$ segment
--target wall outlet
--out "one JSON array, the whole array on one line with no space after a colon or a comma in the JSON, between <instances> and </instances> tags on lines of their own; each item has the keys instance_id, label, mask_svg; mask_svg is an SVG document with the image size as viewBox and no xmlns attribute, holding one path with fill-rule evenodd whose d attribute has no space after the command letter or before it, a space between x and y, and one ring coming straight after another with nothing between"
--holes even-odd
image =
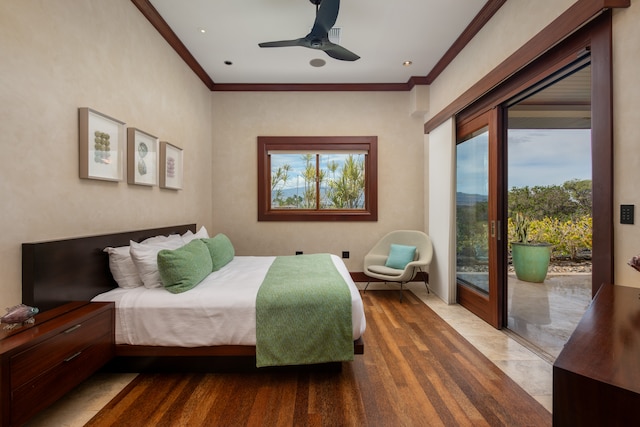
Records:
<instances>
[{"instance_id":1,"label":"wall outlet","mask_svg":"<svg viewBox=\"0 0 640 427\"><path fill-rule=\"evenodd\" d=\"M303 253L303 251L295 251L295 255L302 255Z\"/></svg>"},{"instance_id":2,"label":"wall outlet","mask_svg":"<svg viewBox=\"0 0 640 427\"><path fill-rule=\"evenodd\" d=\"M348 259L350 255L349 251L342 251L342 258L344 259Z\"/></svg>"}]
</instances>

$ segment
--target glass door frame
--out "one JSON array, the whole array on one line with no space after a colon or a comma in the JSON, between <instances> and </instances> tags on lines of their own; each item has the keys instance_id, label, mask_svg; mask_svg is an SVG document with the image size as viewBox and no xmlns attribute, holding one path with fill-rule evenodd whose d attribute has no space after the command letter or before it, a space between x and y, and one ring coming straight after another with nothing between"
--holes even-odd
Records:
<instances>
[{"instance_id":1,"label":"glass door frame","mask_svg":"<svg viewBox=\"0 0 640 427\"><path fill-rule=\"evenodd\" d=\"M504 110L498 106L469 119L457 121L456 126L457 144L464 140L466 136L487 126L488 134L488 240L488 262L489 270L488 275L489 287L487 295L456 279L456 294L457 302L496 328L502 328L505 322L504 297L506 274L504 274L506 256L504 240L505 233L504 208L504 167L503 163L506 156L506 126L504 126Z\"/></svg>"}]
</instances>

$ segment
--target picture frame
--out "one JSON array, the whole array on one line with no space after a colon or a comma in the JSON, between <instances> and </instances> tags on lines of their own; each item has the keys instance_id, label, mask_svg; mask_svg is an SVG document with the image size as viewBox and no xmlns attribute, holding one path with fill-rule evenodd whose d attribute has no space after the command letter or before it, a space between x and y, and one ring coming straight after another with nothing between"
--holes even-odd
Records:
<instances>
[{"instance_id":1,"label":"picture frame","mask_svg":"<svg viewBox=\"0 0 640 427\"><path fill-rule=\"evenodd\" d=\"M138 129L130 127L127 131L127 182L131 184L149 186L153 186L157 184L158 178L158 138L148 133Z\"/></svg>"},{"instance_id":2,"label":"picture frame","mask_svg":"<svg viewBox=\"0 0 640 427\"><path fill-rule=\"evenodd\" d=\"M117 182L123 180L125 135L126 123L87 107L82 107L78 109L79 123L79 175L81 179L92 179Z\"/></svg>"},{"instance_id":3,"label":"picture frame","mask_svg":"<svg viewBox=\"0 0 640 427\"><path fill-rule=\"evenodd\" d=\"M180 148L166 141L160 141L160 188L179 190L183 188L183 150Z\"/></svg>"}]
</instances>

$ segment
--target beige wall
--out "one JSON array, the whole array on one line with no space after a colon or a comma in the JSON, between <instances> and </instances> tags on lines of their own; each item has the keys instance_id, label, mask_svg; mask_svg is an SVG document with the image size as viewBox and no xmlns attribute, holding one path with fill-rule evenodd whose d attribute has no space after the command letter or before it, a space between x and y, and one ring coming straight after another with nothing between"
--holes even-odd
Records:
<instances>
[{"instance_id":1,"label":"beige wall","mask_svg":"<svg viewBox=\"0 0 640 427\"><path fill-rule=\"evenodd\" d=\"M0 308L21 302L21 243L190 222L211 226L211 126L211 93L168 45L129 0L90 1L82 0L21 0L0 2L0 176L1 215L0 224ZM78 179L78 107L91 107L184 148L185 163L184 190L174 191L116 183Z\"/></svg>"},{"instance_id":2,"label":"beige wall","mask_svg":"<svg viewBox=\"0 0 640 427\"><path fill-rule=\"evenodd\" d=\"M337 93L303 92L291 93L235 93L213 92L213 103L213 216L214 232L225 232L232 240L238 253L242 255L293 255L295 251L340 253L344 250L350 251L350 259L344 261L350 271L362 271L363 256L383 234L395 229L424 229L424 153L423 118L413 116L410 92L359 92ZM292 135L320 136L378 135L378 176L379 221L375 222L257 222L257 136L288 136Z\"/></svg>"},{"instance_id":3,"label":"beige wall","mask_svg":"<svg viewBox=\"0 0 640 427\"><path fill-rule=\"evenodd\" d=\"M512 54L573 4L577 0L509 0L500 8L488 24L484 26L474 38L430 86L430 113L436 114Z\"/></svg>"},{"instance_id":4,"label":"beige wall","mask_svg":"<svg viewBox=\"0 0 640 427\"><path fill-rule=\"evenodd\" d=\"M640 273L628 266L627 261L632 257L640 254L640 190L638 184L640 180L640 143L639 139L640 109L640 81L638 74L640 63L640 1L632 0L630 8L615 11L613 21L613 63L614 85L614 224L615 283L620 285L640 287ZM635 225L623 225L619 223L619 204L632 204L636 206Z\"/></svg>"},{"instance_id":5,"label":"beige wall","mask_svg":"<svg viewBox=\"0 0 640 427\"><path fill-rule=\"evenodd\" d=\"M437 183L429 188L428 206L437 206L437 209L428 209L429 225L429 233L434 246L434 255L429 270L429 284L434 293L448 303L455 303L456 293L452 291L455 286L455 238L456 233L455 224L455 163L456 159L455 144L455 120L451 118L427 135L429 156L427 168L430 182Z\"/></svg>"}]
</instances>

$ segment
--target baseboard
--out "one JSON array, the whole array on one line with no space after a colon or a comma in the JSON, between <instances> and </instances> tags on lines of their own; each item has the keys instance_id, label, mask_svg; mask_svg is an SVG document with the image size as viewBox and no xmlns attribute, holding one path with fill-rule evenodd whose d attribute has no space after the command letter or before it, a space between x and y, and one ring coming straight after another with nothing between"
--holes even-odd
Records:
<instances>
[{"instance_id":1,"label":"baseboard","mask_svg":"<svg viewBox=\"0 0 640 427\"><path fill-rule=\"evenodd\" d=\"M384 280L369 277L364 274L364 272L350 272L351 277L354 282L384 282ZM413 280L416 281L429 282L429 277L428 273L424 272L418 272Z\"/></svg>"}]
</instances>

